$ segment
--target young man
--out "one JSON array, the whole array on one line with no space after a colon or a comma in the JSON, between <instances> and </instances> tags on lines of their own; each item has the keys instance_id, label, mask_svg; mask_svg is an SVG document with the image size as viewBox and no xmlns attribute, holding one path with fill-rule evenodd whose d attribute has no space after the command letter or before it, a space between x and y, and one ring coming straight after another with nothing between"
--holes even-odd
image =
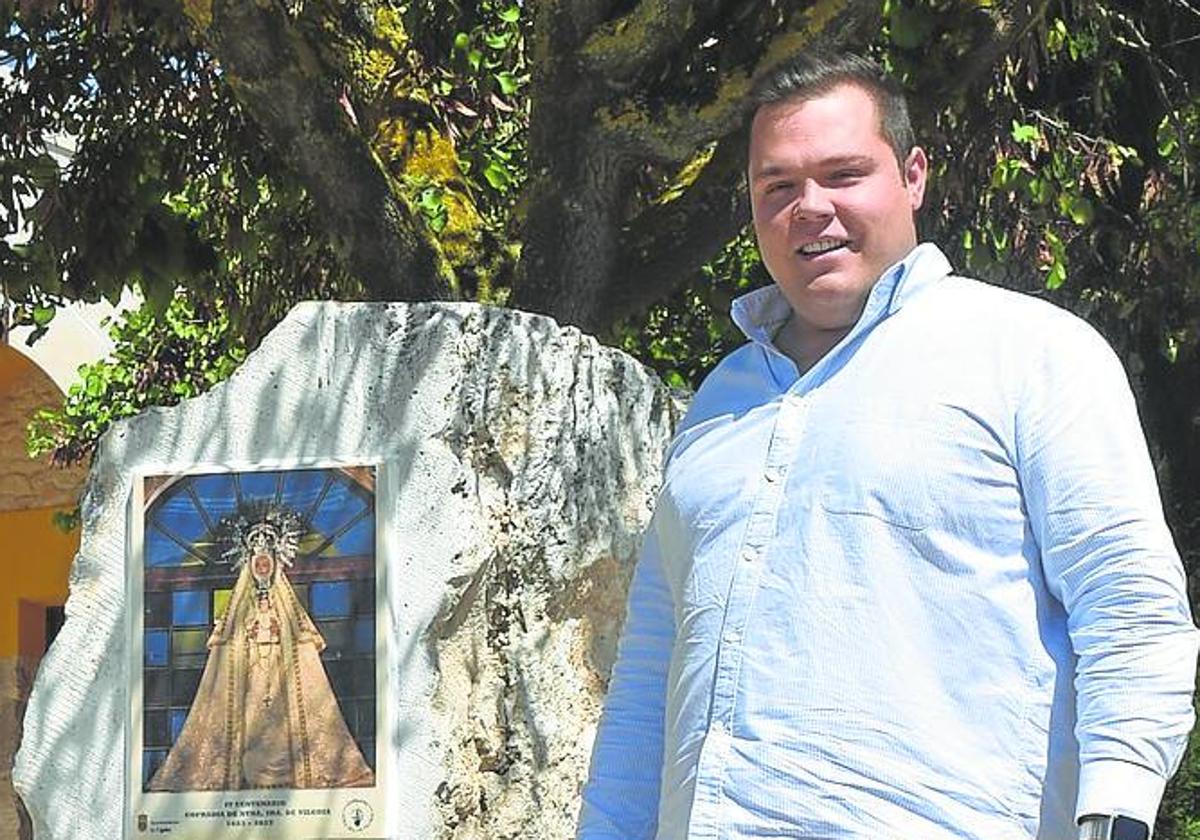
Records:
<instances>
[{"instance_id":1,"label":"young man","mask_svg":"<svg viewBox=\"0 0 1200 840\"><path fill-rule=\"evenodd\" d=\"M1180 564L1166 525L1132 398L1119 361L1088 325L1045 303L955 276L937 247L917 244L914 216L922 201L928 162L913 140L902 95L875 66L859 58L802 56L768 76L754 90L748 173L759 249L775 283L735 301L733 317L751 341L724 360L702 386L668 453L663 490L632 585L629 612L584 794L579 838L805 838L809 840L1072 840L1076 837L1145 838L1192 724L1191 696L1197 647Z\"/></svg>"}]
</instances>

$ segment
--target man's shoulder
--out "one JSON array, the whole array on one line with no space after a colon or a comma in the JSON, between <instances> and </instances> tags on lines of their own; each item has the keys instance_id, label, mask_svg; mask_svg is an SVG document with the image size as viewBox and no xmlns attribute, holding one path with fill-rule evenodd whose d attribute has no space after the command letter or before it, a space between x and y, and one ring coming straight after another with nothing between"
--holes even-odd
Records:
<instances>
[{"instance_id":1,"label":"man's shoulder","mask_svg":"<svg viewBox=\"0 0 1200 840\"><path fill-rule=\"evenodd\" d=\"M766 350L756 342L748 341L725 355L703 380L692 401L692 406L726 407L748 401L753 403L764 394L777 389L770 372Z\"/></svg>"},{"instance_id":2,"label":"man's shoulder","mask_svg":"<svg viewBox=\"0 0 1200 840\"><path fill-rule=\"evenodd\" d=\"M972 330L994 331L1009 338L1019 337L1038 346L1066 343L1107 344L1091 324L1078 315L1050 301L1025 292L1009 289L980 280L960 275L948 275L940 285L940 295L930 297L930 302L940 309L936 316L952 318Z\"/></svg>"},{"instance_id":3,"label":"man's shoulder","mask_svg":"<svg viewBox=\"0 0 1200 840\"><path fill-rule=\"evenodd\" d=\"M766 351L754 342L747 342L724 356L705 378L690 399L687 412L677 427L668 459L674 454L683 440L692 438L699 429L708 425L711 421L737 416L767 398L778 387L773 384L765 357Z\"/></svg>"},{"instance_id":4,"label":"man's shoulder","mask_svg":"<svg viewBox=\"0 0 1200 840\"><path fill-rule=\"evenodd\" d=\"M1059 318L1064 317L1074 320L1077 316L1049 301L1026 292L1010 289L982 280L958 274L950 274L938 285L944 294L955 298L955 303L992 311L998 316L1005 317Z\"/></svg>"}]
</instances>

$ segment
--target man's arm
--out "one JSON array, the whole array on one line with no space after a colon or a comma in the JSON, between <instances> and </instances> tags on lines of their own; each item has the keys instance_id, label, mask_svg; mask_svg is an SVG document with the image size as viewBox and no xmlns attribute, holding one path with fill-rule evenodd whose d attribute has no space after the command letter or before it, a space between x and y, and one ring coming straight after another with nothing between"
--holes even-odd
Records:
<instances>
[{"instance_id":1,"label":"man's arm","mask_svg":"<svg viewBox=\"0 0 1200 840\"><path fill-rule=\"evenodd\" d=\"M1018 461L1024 495L1048 585L1067 610L1069 635L1078 660L1075 684L1081 769L1075 815L1123 813L1152 825L1166 780L1177 768L1193 722L1192 701L1198 638L1188 607L1183 569L1163 517L1157 486L1131 392L1120 363L1101 337L1080 321L1065 319L1044 326L1056 332L1038 369L1031 370L1026 396L1017 410Z\"/></svg>"},{"instance_id":2,"label":"man's arm","mask_svg":"<svg viewBox=\"0 0 1200 840\"><path fill-rule=\"evenodd\" d=\"M577 837L581 840L651 840L656 832L661 778L667 677L675 629L672 598L664 573L653 522L648 532L631 585L626 619L592 755L588 782L585 787Z\"/></svg>"}]
</instances>

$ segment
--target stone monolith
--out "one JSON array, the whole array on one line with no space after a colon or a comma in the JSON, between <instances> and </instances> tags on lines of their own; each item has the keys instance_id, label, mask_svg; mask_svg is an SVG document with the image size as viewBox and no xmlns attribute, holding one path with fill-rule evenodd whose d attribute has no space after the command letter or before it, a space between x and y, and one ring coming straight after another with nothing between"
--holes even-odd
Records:
<instances>
[{"instance_id":1,"label":"stone monolith","mask_svg":"<svg viewBox=\"0 0 1200 840\"><path fill-rule=\"evenodd\" d=\"M431 838L567 838L572 835L580 788L624 610L624 594L659 480L661 458L680 408L666 387L636 361L548 318L469 304L305 304L295 308L227 382L177 407L151 410L114 426L102 441L83 499L82 545L73 567L66 623L36 677L14 775L39 840L121 837L124 812L124 754L130 645L126 624L127 535L133 475L151 467L329 458L382 458L398 487L388 512L397 551L389 560L393 714L392 767L387 802L399 812L404 840Z\"/></svg>"}]
</instances>

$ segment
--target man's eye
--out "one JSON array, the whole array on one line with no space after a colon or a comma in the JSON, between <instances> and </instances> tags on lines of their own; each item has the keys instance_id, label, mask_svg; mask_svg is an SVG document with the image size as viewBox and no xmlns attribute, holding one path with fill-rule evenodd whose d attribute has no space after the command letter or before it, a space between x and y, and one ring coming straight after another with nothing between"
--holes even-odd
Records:
<instances>
[{"instance_id":1,"label":"man's eye","mask_svg":"<svg viewBox=\"0 0 1200 840\"><path fill-rule=\"evenodd\" d=\"M833 181L848 181L857 179L862 177L864 174L861 170L853 169L848 169L846 170L839 170L834 172L831 177Z\"/></svg>"},{"instance_id":2,"label":"man's eye","mask_svg":"<svg viewBox=\"0 0 1200 840\"><path fill-rule=\"evenodd\" d=\"M768 185L765 192L768 194L776 193L786 189L791 186L789 182L777 182Z\"/></svg>"}]
</instances>

